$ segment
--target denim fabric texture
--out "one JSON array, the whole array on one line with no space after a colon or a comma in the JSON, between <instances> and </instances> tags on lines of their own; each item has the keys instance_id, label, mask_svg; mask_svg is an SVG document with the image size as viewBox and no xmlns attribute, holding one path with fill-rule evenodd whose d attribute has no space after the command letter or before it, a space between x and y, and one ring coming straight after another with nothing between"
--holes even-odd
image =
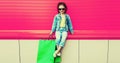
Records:
<instances>
[{"instance_id":1,"label":"denim fabric texture","mask_svg":"<svg viewBox=\"0 0 120 63\"><path fill-rule=\"evenodd\" d=\"M67 35L67 30L66 32L65 28L60 28L60 30L58 32L57 30L55 34L56 38L56 45L63 47L64 47L66 41Z\"/></svg>"},{"instance_id":2,"label":"denim fabric texture","mask_svg":"<svg viewBox=\"0 0 120 63\"><path fill-rule=\"evenodd\" d=\"M65 22L65 27L61 28L60 25L62 18L60 14L56 14L58 15L55 15L54 20L52 26L52 32L55 32L56 40L56 45L63 47L64 47L68 33L67 35L67 33L69 30L72 34L73 30L72 23L69 15L67 14L65 14L66 21Z\"/></svg>"},{"instance_id":3,"label":"denim fabric texture","mask_svg":"<svg viewBox=\"0 0 120 63\"><path fill-rule=\"evenodd\" d=\"M55 15L52 26L52 32L58 31L60 28L61 19L62 19L60 15L61 14L56 14L58 15ZM73 30L72 23L69 15L67 14L65 14L66 20L65 30L68 31L70 31L72 34Z\"/></svg>"}]
</instances>

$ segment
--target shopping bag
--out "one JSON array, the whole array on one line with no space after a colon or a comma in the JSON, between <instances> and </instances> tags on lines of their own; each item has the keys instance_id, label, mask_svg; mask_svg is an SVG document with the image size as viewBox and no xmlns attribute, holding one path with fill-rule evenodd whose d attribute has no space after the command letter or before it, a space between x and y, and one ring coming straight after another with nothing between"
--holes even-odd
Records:
<instances>
[{"instance_id":1,"label":"shopping bag","mask_svg":"<svg viewBox=\"0 0 120 63\"><path fill-rule=\"evenodd\" d=\"M55 50L55 40L39 40L38 53L37 59L37 63L54 63L54 59L53 54Z\"/></svg>"},{"instance_id":2,"label":"shopping bag","mask_svg":"<svg viewBox=\"0 0 120 63\"><path fill-rule=\"evenodd\" d=\"M61 56L57 56L54 60L54 63L60 63L61 61Z\"/></svg>"}]
</instances>

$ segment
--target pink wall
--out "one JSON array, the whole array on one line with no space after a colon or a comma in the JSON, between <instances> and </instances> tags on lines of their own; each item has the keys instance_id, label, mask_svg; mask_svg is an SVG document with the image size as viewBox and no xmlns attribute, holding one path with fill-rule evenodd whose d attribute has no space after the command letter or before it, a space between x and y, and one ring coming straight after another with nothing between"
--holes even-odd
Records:
<instances>
[{"instance_id":1,"label":"pink wall","mask_svg":"<svg viewBox=\"0 0 120 63\"><path fill-rule=\"evenodd\" d=\"M68 13L71 17L75 33L74 35L70 35L69 38L107 38L119 38L120 36L120 22L119 24L120 18L120 0L0 0L0 38L39 38L43 37L42 34L45 34L44 37L47 37L52 26L53 16L57 13L56 8L58 2L61 1L65 1L68 6ZM30 30L34 30L34 32L32 31ZM42 31L47 30L44 32ZM116 33L117 31L117 35Z\"/></svg>"}]
</instances>

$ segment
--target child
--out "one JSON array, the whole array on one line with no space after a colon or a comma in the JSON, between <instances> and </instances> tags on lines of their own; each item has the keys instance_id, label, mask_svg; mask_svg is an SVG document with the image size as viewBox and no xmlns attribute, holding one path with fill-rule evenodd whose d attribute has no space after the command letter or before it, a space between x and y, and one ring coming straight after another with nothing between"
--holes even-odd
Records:
<instances>
[{"instance_id":1,"label":"child","mask_svg":"<svg viewBox=\"0 0 120 63\"><path fill-rule=\"evenodd\" d=\"M59 2L57 6L58 12L58 13L59 14L55 15L54 20L52 27L52 29L50 33L50 35L54 34L52 33L55 32L56 41L57 49L54 53L53 55L54 57L62 55L61 54L61 49L64 47L66 40L68 33L67 35L68 31L68 29L71 33L72 35L73 33L73 29L70 17L67 13L66 15L67 8L66 4L63 2Z\"/></svg>"}]
</instances>

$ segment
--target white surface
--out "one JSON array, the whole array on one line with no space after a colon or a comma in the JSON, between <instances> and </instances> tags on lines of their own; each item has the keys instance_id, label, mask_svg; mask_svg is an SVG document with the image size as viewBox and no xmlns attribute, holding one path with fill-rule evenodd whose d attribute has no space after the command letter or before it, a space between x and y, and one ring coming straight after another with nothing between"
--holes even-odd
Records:
<instances>
[{"instance_id":1,"label":"white surface","mask_svg":"<svg viewBox=\"0 0 120 63\"><path fill-rule=\"evenodd\" d=\"M109 40L80 40L79 53L79 59L80 63L106 63L107 61L107 51L108 45L107 47L108 41Z\"/></svg>"},{"instance_id":2,"label":"white surface","mask_svg":"<svg viewBox=\"0 0 120 63\"><path fill-rule=\"evenodd\" d=\"M112 63L120 63L120 40L110 40L109 43L109 47L110 45L109 50L109 61L107 62Z\"/></svg>"},{"instance_id":3,"label":"white surface","mask_svg":"<svg viewBox=\"0 0 120 63\"><path fill-rule=\"evenodd\" d=\"M62 62L60 63L78 63L78 40L67 40L66 44L63 50L62 58Z\"/></svg>"},{"instance_id":4,"label":"white surface","mask_svg":"<svg viewBox=\"0 0 120 63\"><path fill-rule=\"evenodd\" d=\"M37 59L38 45L38 40L20 40L21 50L21 63L36 63Z\"/></svg>"},{"instance_id":5,"label":"white surface","mask_svg":"<svg viewBox=\"0 0 120 63\"><path fill-rule=\"evenodd\" d=\"M18 40L0 40L0 63L19 63L19 51L18 48L19 50L18 44Z\"/></svg>"}]
</instances>

